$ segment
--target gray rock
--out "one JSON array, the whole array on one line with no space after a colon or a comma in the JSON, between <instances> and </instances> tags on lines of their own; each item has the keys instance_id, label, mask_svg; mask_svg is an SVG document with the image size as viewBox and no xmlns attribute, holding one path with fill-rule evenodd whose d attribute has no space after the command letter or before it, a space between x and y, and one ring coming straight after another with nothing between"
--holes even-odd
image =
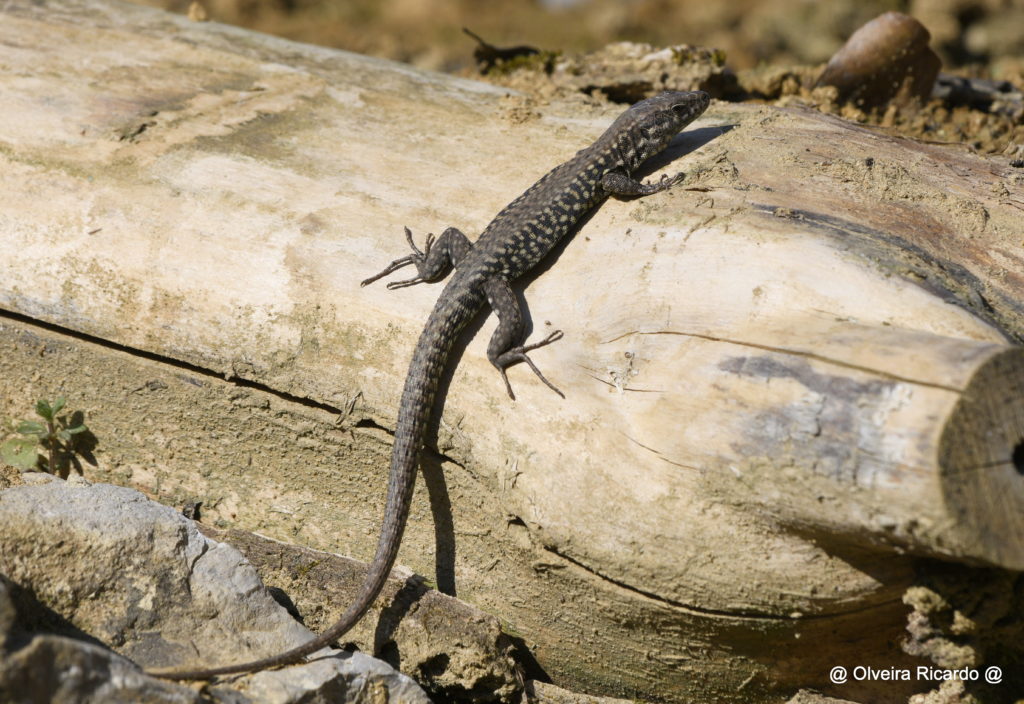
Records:
<instances>
[{"instance_id":1,"label":"gray rock","mask_svg":"<svg viewBox=\"0 0 1024 704\"><path fill-rule=\"evenodd\" d=\"M130 702L134 703L189 704L201 701L197 693L188 687L155 679L146 675L132 662L103 647L64 636L24 633L17 628L17 610L11 598L11 588L0 578L0 639L4 644L0 651L0 701L8 703L48 702L54 704L73 704Z\"/></svg>"},{"instance_id":2,"label":"gray rock","mask_svg":"<svg viewBox=\"0 0 1024 704\"><path fill-rule=\"evenodd\" d=\"M0 605L0 625L8 635L1 665L4 696L15 692L14 701L196 701L190 688L147 676L132 663L101 647L107 645L145 668L223 664L272 655L313 637L273 600L246 559L232 547L203 537L187 518L131 489L81 482L74 486L55 479L0 491L0 572L10 580L13 605ZM219 701L286 702L353 701L377 691L392 702L429 702L417 684L384 663L360 654L340 654L325 648L321 658L307 664L256 674L209 690Z\"/></svg>"},{"instance_id":3,"label":"gray rock","mask_svg":"<svg viewBox=\"0 0 1024 704\"><path fill-rule=\"evenodd\" d=\"M416 579L396 578L393 573L371 611L343 637L346 645L353 644L364 653L375 653L420 683L429 695L441 701L469 703L518 702L522 684L519 667L513 657L513 640L502 631L500 621L464 602L417 583ZM232 544L243 554L266 582L284 590L309 627L321 631L333 624L361 586L367 571L367 564L345 557L275 540L242 530L223 531L201 523L198 527L208 538Z\"/></svg>"}]
</instances>

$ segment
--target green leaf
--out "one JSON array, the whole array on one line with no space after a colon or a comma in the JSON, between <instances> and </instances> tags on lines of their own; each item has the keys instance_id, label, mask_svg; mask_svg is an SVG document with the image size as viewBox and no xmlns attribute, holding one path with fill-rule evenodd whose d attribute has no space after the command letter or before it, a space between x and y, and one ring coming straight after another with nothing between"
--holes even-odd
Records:
<instances>
[{"instance_id":1,"label":"green leaf","mask_svg":"<svg viewBox=\"0 0 1024 704\"><path fill-rule=\"evenodd\" d=\"M49 403L44 399L39 399L36 404L36 410L37 414L47 420L52 422L53 418L53 411Z\"/></svg>"},{"instance_id":2,"label":"green leaf","mask_svg":"<svg viewBox=\"0 0 1024 704\"><path fill-rule=\"evenodd\" d=\"M89 429L83 424L79 424L79 425L66 429L66 432L72 435L81 433L86 431Z\"/></svg>"},{"instance_id":3,"label":"green leaf","mask_svg":"<svg viewBox=\"0 0 1024 704\"><path fill-rule=\"evenodd\" d=\"M43 424L35 421L23 421L18 424L16 430L17 432L25 435L36 434L44 434L47 430Z\"/></svg>"},{"instance_id":4,"label":"green leaf","mask_svg":"<svg viewBox=\"0 0 1024 704\"><path fill-rule=\"evenodd\" d=\"M52 416L56 416L61 409L66 405L66 398L62 396L57 398L53 404L51 411Z\"/></svg>"},{"instance_id":5,"label":"green leaf","mask_svg":"<svg viewBox=\"0 0 1024 704\"><path fill-rule=\"evenodd\" d=\"M37 466L38 454L37 450L38 444L36 440L27 438L11 438L0 445L0 457L4 462L21 469L31 469Z\"/></svg>"},{"instance_id":6,"label":"green leaf","mask_svg":"<svg viewBox=\"0 0 1024 704\"><path fill-rule=\"evenodd\" d=\"M56 434L59 440L65 443L70 442L71 438L71 434L66 430L61 429Z\"/></svg>"}]
</instances>

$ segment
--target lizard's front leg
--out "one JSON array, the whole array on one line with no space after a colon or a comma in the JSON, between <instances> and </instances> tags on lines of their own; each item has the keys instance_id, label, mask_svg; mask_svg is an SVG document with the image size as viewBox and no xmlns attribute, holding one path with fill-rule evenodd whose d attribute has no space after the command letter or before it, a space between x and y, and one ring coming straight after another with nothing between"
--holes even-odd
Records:
<instances>
[{"instance_id":1,"label":"lizard's front leg","mask_svg":"<svg viewBox=\"0 0 1024 704\"><path fill-rule=\"evenodd\" d=\"M515 399L506 371L507 367L524 361L540 379L547 386L564 398L564 394L545 378L526 353L560 339L563 335L562 330L556 330L539 342L528 345L518 344L522 339L524 328L522 313L518 301L506 280L499 277L487 279L484 283L484 289L491 307L500 322L489 342L487 353L488 358L501 374L510 397Z\"/></svg>"},{"instance_id":2,"label":"lizard's front leg","mask_svg":"<svg viewBox=\"0 0 1024 704\"><path fill-rule=\"evenodd\" d=\"M457 267L472 248L472 244L461 231L453 227L448 227L436 241L433 234L428 234L423 252L414 243L411 232L407 226L405 232L406 238L413 253L395 260L380 273L361 282L360 286L365 286L393 272L410 264L415 264L418 275L412 279L388 283L387 288L391 290L426 282L435 282L445 277L453 267Z\"/></svg>"},{"instance_id":3,"label":"lizard's front leg","mask_svg":"<svg viewBox=\"0 0 1024 704\"><path fill-rule=\"evenodd\" d=\"M611 171L603 175L600 183L602 188L609 194L622 197L643 196L650 195L667 189L686 178L684 173L679 173L671 177L665 175L658 181L650 184L639 181L622 171Z\"/></svg>"}]
</instances>

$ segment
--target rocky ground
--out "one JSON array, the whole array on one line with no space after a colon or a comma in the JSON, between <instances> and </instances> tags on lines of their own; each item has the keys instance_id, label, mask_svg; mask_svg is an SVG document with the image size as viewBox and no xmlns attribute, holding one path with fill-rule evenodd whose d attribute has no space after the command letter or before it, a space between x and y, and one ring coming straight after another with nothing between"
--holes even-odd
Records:
<instances>
[{"instance_id":1,"label":"rocky ground","mask_svg":"<svg viewBox=\"0 0 1024 704\"><path fill-rule=\"evenodd\" d=\"M509 0L485 3L441 0L358 0L341 4L325 0L142 0L149 4L212 19L298 40L406 62L425 68L475 76L480 69L474 57L476 42L461 31L465 26L497 47L530 46L545 52L546 68L596 61L613 42L626 41L647 45L654 51L681 46L712 57L721 70L736 80L733 90L722 90L724 84L700 86L722 99L763 101L783 105L808 105L891 132L930 141L951 143L984 153L1002 153L1014 158L1024 157L1024 113L1019 100L1024 80L1024 0L915 0L896 2L889 0L818 2L810 0L735 0L728 2L641 0L625 3L614 0L571 0L525 3ZM815 85L826 63L857 28L886 11L899 11L918 19L930 34L929 44L941 60L943 71L955 76L992 82L1017 95L1015 104L993 104L990 99L961 93L950 98L949 93L897 109L868 110L837 100L836 95ZM549 90L542 70L514 81L515 89L543 97ZM486 77L509 85L506 67ZM632 94L599 97L625 102Z\"/></svg>"}]
</instances>

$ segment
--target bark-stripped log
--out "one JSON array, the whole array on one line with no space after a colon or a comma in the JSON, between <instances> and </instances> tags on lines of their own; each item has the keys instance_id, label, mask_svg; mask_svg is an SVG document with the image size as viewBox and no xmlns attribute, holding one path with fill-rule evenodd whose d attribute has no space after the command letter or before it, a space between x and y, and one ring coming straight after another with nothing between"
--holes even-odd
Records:
<instances>
[{"instance_id":1,"label":"bark-stripped log","mask_svg":"<svg viewBox=\"0 0 1024 704\"><path fill-rule=\"evenodd\" d=\"M902 547L923 554L1024 569L1024 504L1020 490L1024 429L1024 361L1018 349L998 344L938 336L889 326L868 326L798 318L746 339L748 351L712 349L691 380L703 398L716 400L707 410L720 430L722 459L737 475L717 471L708 478L710 493L722 492L738 503L754 505L784 523L816 535L820 539ZM738 414L730 402L744 404Z\"/></svg>"}]
</instances>

